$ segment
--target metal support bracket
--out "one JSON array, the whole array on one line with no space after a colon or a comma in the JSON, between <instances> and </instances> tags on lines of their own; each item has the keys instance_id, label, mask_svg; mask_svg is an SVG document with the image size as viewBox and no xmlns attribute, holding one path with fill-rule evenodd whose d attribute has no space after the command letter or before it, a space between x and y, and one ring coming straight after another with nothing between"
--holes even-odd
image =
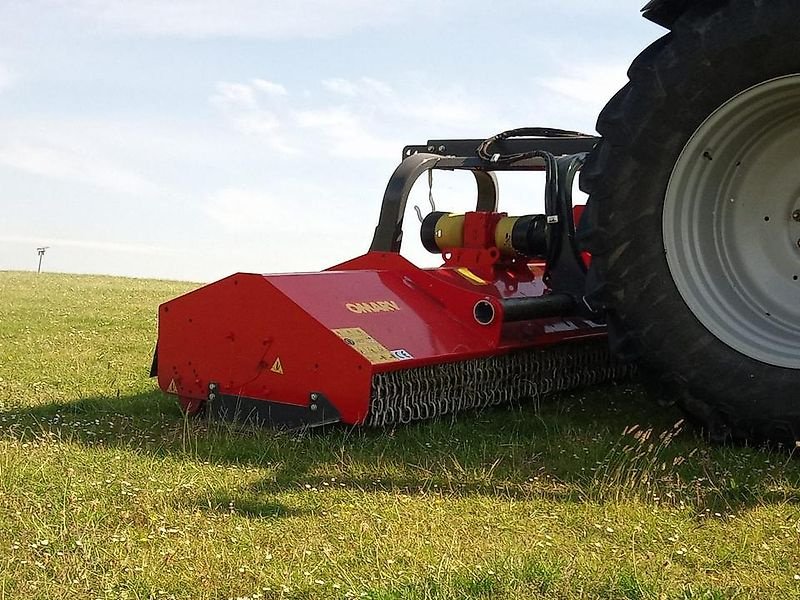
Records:
<instances>
[{"instance_id":1,"label":"metal support bracket","mask_svg":"<svg viewBox=\"0 0 800 600\"><path fill-rule=\"evenodd\" d=\"M288 430L295 430L319 427L340 422L341 418L340 413L322 392L311 392L307 405L297 405L225 394L220 394L218 383L212 382L208 384L207 406L209 416L218 420L240 423L262 427L277 428Z\"/></svg>"}]
</instances>

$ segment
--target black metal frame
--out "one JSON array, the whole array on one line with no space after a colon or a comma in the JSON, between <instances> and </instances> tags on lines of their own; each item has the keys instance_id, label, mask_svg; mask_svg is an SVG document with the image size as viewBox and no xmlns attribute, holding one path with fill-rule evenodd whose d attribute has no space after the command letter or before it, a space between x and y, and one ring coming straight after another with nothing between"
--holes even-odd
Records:
<instances>
[{"instance_id":1,"label":"black metal frame","mask_svg":"<svg viewBox=\"0 0 800 600\"><path fill-rule=\"evenodd\" d=\"M477 149L484 140L470 139L454 140L430 140L424 145L408 145L403 150L403 160L392 175L385 191L378 223L370 247L370 251L391 252L400 252L403 234L403 221L409 193L419 177L429 170L470 170L475 178L478 192L476 206L477 211L492 211L497 209L498 204L496 179L492 173L499 171L542 171L547 169L544 159L538 158L526 159L511 163L486 161L478 157ZM559 164L570 163L574 156L590 152L600 138L586 136L553 138L516 138L498 141L493 149L504 155L535 151L552 154ZM550 207L546 207L548 214L556 214L550 211ZM567 191L571 200L571 186Z\"/></svg>"},{"instance_id":2,"label":"black metal frame","mask_svg":"<svg viewBox=\"0 0 800 600\"><path fill-rule=\"evenodd\" d=\"M401 249L403 234L403 221L409 193L419 177L430 170L468 170L475 176L478 191L476 206L477 211L495 211L498 205L497 186L494 171L544 171L555 168L556 193L546 196L545 212L548 216L548 233L551 249L547 258L547 285L555 292L569 295L577 309L582 309L586 270L580 258L575 235L572 206L572 190L574 178L584 163L586 154L594 147L599 138L581 136L553 138L515 138L498 141L492 149L502 156L532 152L538 152L546 155L514 161L487 161L477 156L477 149L484 140L431 140L425 145L406 146L403 151L404 158L391 176L385 192L378 222L370 248L371 251L398 253Z\"/></svg>"},{"instance_id":3,"label":"black metal frame","mask_svg":"<svg viewBox=\"0 0 800 600\"><path fill-rule=\"evenodd\" d=\"M547 152L555 156L559 156L589 152L600 138L589 136L576 136L574 137L535 138L512 138L498 141L492 146L500 154L507 155L533 151ZM470 157L477 156L477 149L485 141L480 139L457 139L455 140L429 140L425 145L408 145L403 150L403 158L416 154L425 153L443 156L451 156Z\"/></svg>"}]
</instances>

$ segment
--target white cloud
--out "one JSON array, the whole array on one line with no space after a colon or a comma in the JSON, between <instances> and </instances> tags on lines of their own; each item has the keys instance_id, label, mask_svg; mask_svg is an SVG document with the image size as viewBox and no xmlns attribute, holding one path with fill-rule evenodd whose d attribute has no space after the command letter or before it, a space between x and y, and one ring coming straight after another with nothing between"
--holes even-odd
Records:
<instances>
[{"instance_id":1,"label":"white cloud","mask_svg":"<svg viewBox=\"0 0 800 600\"><path fill-rule=\"evenodd\" d=\"M0 165L8 167L36 175L84 184L130 195L143 195L152 196L160 193L159 187L134 171L110 160L98 153L88 153L77 147L61 147L54 145L41 145L2 141L0 145Z\"/></svg>"},{"instance_id":2,"label":"white cloud","mask_svg":"<svg viewBox=\"0 0 800 600\"><path fill-rule=\"evenodd\" d=\"M236 130L249 135L261 136L270 146L286 155L301 155L322 150L335 157L354 156L377 159L396 158L401 148L407 143L443 132L474 135L475 123L491 126L497 119L485 106L461 89L444 89L422 83L401 85L399 93L391 84L374 78L362 77L357 79L329 78L318 82L319 90L289 99L285 87L277 83L256 79L243 83L219 82L211 100Z\"/></svg>"},{"instance_id":3,"label":"white cloud","mask_svg":"<svg viewBox=\"0 0 800 600\"><path fill-rule=\"evenodd\" d=\"M39 0L33 4L44 5L43 10L51 8L54 3L84 18L124 32L191 37L248 37L273 39L314 38L334 36L365 28L373 28L409 20L420 13L429 14L447 0L409 0L401 3L370 0L295 0L288 2L273 0L142 0L71 0Z\"/></svg>"},{"instance_id":4,"label":"white cloud","mask_svg":"<svg viewBox=\"0 0 800 600\"><path fill-rule=\"evenodd\" d=\"M204 212L228 231L237 232L251 232L261 230L268 226L279 222L283 217L276 209L276 201L264 194L246 189L228 188L219 191L211 196L204 208Z\"/></svg>"},{"instance_id":5,"label":"white cloud","mask_svg":"<svg viewBox=\"0 0 800 600\"><path fill-rule=\"evenodd\" d=\"M194 126L187 126L175 119L150 120L91 117L56 117L30 116L15 118L0 118L0 166L55 181L90 186L104 191L124 194L126 202L132 196L151 199L176 198L185 192L180 191L184 176L180 170L203 168L207 165L219 165L222 145L226 140L213 132Z\"/></svg>"},{"instance_id":6,"label":"white cloud","mask_svg":"<svg viewBox=\"0 0 800 600\"><path fill-rule=\"evenodd\" d=\"M242 133L260 135L274 135L280 126L279 120L273 113L263 110L248 111L248 112L238 115L233 115L231 118L236 129Z\"/></svg>"},{"instance_id":7,"label":"white cloud","mask_svg":"<svg viewBox=\"0 0 800 600\"><path fill-rule=\"evenodd\" d=\"M326 229L327 211L322 208L322 201L335 206L329 190L325 190L318 186L295 180L286 179L276 182L269 192L258 189L235 187L224 188L212 194L203 207L205 213L230 233L260 232L263 236L279 233L297 233L298 206L302 206L302 225L305 233L315 229L322 231Z\"/></svg>"},{"instance_id":8,"label":"white cloud","mask_svg":"<svg viewBox=\"0 0 800 600\"><path fill-rule=\"evenodd\" d=\"M212 98L212 103L225 107L236 107L248 109L257 107L256 95L251 85L239 83L219 82L216 85L217 92Z\"/></svg>"},{"instance_id":9,"label":"white cloud","mask_svg":"<svg viewBox=\"0 0 800 600\"><path fill-rule=\"evenodd\" d=\"M355 155L374 158L390 158L398 155L398 143L386 134L382 135L376 132L377 127L370 127L369 121L349 107L330 107L296 111L293 115L297 126L303 130L305 136L315 135L321 138L322 144L332 156L343 157Z\"/></svg>"},{"instance_id":10,"label":"white cloud","mask_svg":"<svg viewBox=\"0 0 800 600\"><path fill-rule=\"evenodd\" d=\"M402 93L398 92L389 84L383 81L368 77L362 77L357 79L336 78L323 80L321 84L324 89L336 95L351 98L353 103L358 106L358 113L380 113L382 119L391 120L401 118L405 121L409 119L426 123L445 124L474 122L478 119L487 117L487 111L479 102L463 100L469 95L463 90L451 87L444 89L422 83L404 85Z\"/></svg>"},{"instance_id":11,"label":"white cloud","mask_svg":"<svg viewBox=\"0 0 800 600\"><path fill-rule=\"evenodd\" d=\"M345 79L339 78L325 79L321 82L323 87L327 90L333 93L351 97L356 97L358 89L355 83Z\"/></svg>"},{"instance_id":12,"label":"white cloud","mask_svg":"<svg viewBox=\"0 0 800 600\"><path fill-rule=\"evenodd\" d=\"M372 227L363 223L363 210L356 208L349 197L338 194L335 186L322 186L294 177L285 176L269 185L234 186L222 189L210 195L201 210L214 228L219 239L234 240L226 250L235 254L236 261L231 261L229 270L265 272L317 271L359 255L367 248Z\"/></svg>"},{"instance_id":13,"label":"white cloud","mask_svg":"<svg viewBox=\"0 0 800 600\"><path fill-rule=\"evenodd\" d=\"M286 87L281 84L263 79L255 78L246 83L241 83L220 81L215 84L215 93L211 98L211 103L224 110L245 109L257 109L264 97L284 97L289 95Z\"/></svg>"},{"instance_id":14,"label":"white cloud","mask_svg":"<svg viewBox=\"0 0 800 600\"><path fill-rule=\"evenodd\" d=\"M143 255L169 255L176 256L188 253L180 249L148 244L138 244L88 240L67 239L55 237L41 236L37 237L29 236L14 236L0 235L0 242L22 244L29 244L37 247L44 246L54 250L60 247L69 247L110 252L118 252Z\"/></svg>"},{"instance_id":15,"label":"white cloud","mask_svg":"<svg viewBox=\"0 0 800 600\"><path fill-rule=\"evenodd\" d=\"M323 80L321 83L323 88L335 94L353 97L359 96L363 97L378 96L388 97L394 95L392 88L387 84L381 81L367 77L363 77L355 81L342 78L335 78Z\"/></svg>"},{"instance_id":16,"label":"white cloud","mask_svg":"<svg viewBox=\"0 0 800 600\"><path fill-rule=\"evenodd\" d=\"M13 84L15 82L16 78L9 68L2 64L0 64L0 91L10 88Z\"/></svg>"},{"instance_id":17,"label":"white cloud","mask_svg":"<svg viewBox=\"0 0 800 600\"><path fill-rule=\"evenodd\" d=\"M216 92L210 99L211 104L216 106L237 131L243 134L262 137L273 150L285 155L295 154L298 150L287 142L284 127L285 117L279 117L273 109L264 107L265 102L288 96L288 92L283 85L262 79L253 79L246 83L218 82L215 87Z\"/></svg>"},{"instance_id":18,"label":"white cloud","mask_svg":"<svg viewBox=\"0 0 800 600\"><path fill-rule=\"evenodd\" d=\"M254 88L268 95L277 96L284 96L288 95L287 89L281 84L261 79L253 79L252 84Z\"/></svg>"}]
</instances>

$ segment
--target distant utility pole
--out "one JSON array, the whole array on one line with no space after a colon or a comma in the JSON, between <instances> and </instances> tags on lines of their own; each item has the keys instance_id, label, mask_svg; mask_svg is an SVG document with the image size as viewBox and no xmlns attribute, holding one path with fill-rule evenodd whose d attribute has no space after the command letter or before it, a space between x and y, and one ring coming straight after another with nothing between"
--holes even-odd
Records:
<instances>
[{"instance_id":1,"label":"distant utility pole","mask_svg":"<svg viewBox=\"0 0 800 600\"><path fill-rule=\"evenodd\" d=\"M43 256L44 256L46 251L49 247L38 247L37 250L39 258L38 265L37 273L41 273L41 268Z\"/></svg>"}]
</instances>

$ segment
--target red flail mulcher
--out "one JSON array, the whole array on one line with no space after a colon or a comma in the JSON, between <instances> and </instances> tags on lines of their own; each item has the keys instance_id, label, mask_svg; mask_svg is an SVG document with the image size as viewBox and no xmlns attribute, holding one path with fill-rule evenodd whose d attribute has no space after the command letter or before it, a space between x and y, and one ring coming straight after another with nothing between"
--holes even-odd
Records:
<instances>
[{"instance_id":1,"label":"red flail mulcher","mask_svg":"<svg viewBox=\"0 0 800 600\"><path fill-rule=\"evenodd\" d=\"M524 129L485 140L441 140L403 149L404 158L389 181L371 248L365 255L318 273L265 275L238 273L161 305L159 313L159 336L153 370L163 391L174 395L189 413L207 408L213 415L294 428L338 422L382 426L435 417L461 410L545 396L552 393L623 376L631 369L610 359L604 323L584 300L585 277L590 257L576 248L575 223L583 208L571 206L572 182L595 138L556 130ZM420 176L438 169L471 171L477 183L476 211L458 214L433 211L422 219L420 238L425 248L444 257L442 267L422 270L400 255L405 207L411 187ZM514 216L499 212L495 170L546 171L545 214Z\"/></svg>"}]
</instances>

